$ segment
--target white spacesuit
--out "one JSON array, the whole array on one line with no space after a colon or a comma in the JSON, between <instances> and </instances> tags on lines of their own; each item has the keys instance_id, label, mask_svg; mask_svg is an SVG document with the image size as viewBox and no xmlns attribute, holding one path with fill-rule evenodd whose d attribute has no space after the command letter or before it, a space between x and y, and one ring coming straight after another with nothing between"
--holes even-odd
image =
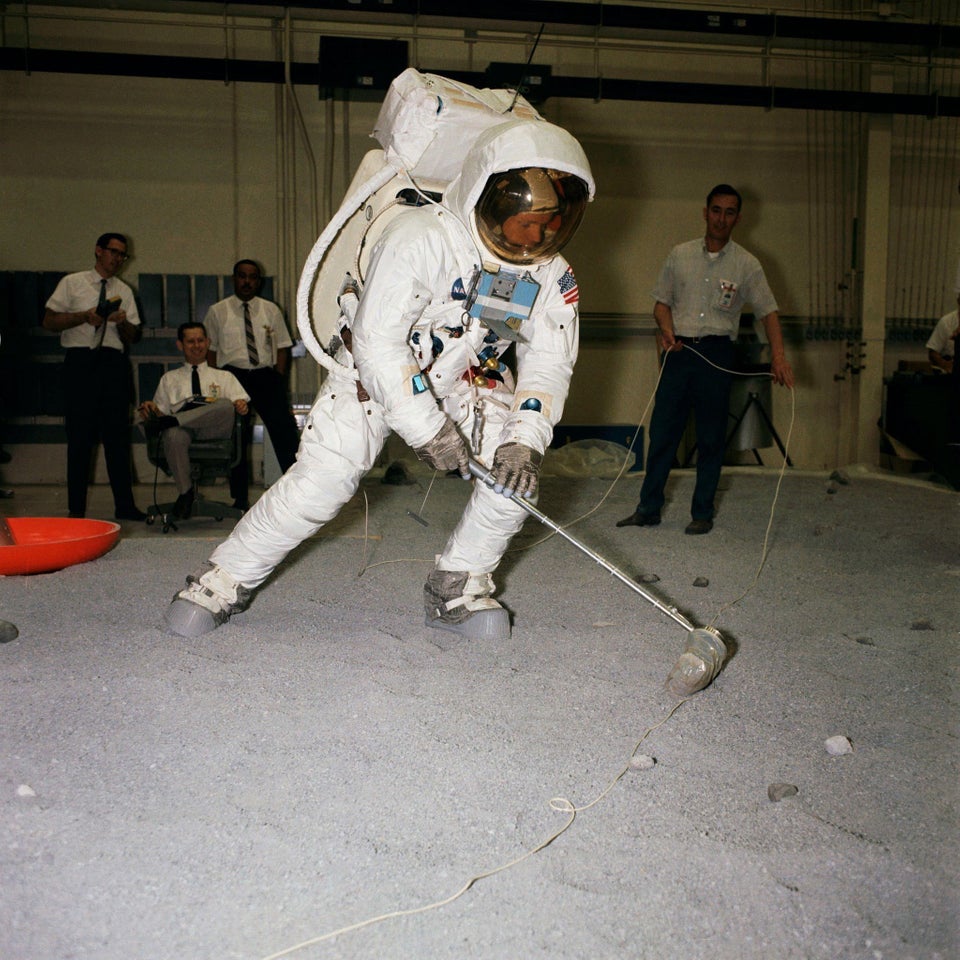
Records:
<instances>
[{"instance_id":1,"label":"white spacesuit","mask_svg":"<svg viewBox=\"0 0 960 960\"><path fill-rule=\"evenodd\" d=\"M291 550L337 514L375 462L391 430L400 435L423 460L440 470L458 469L466 479L471 456L490 467L496 485L475 483L471 498L424 588L427 624L474 638L509 637L509 615L493 598L492 574L527 514L510 497L535 495L540 459L561 416L578 348L578 288L571 268L558 252L577 228L594 187L590 166L578 142L562 129L542 120L512 119L484 131L469 150L460 174L444 192L442 204L413 205L390 221L374 246L361 287L347 283L341 297L343 345L335 357L345 368L355 365L359 380L331 371L305 422L297 462L259 500L168 607L166 618L172 630L190 637L209 631L249 603L252 589L260 585ZM512 345L516 346L516 380L499 357Z\"/></svg>"}]
</instances>

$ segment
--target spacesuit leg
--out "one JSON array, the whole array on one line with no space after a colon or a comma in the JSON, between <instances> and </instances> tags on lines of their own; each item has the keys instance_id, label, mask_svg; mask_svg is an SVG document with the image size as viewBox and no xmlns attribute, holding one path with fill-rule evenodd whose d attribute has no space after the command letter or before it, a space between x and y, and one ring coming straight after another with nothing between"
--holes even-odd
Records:
<instances>
[{"instance_id":1,"label":"spacesuit leg","mask_svg":"<svg viewBox=\"0 0 960 960\"><path fill-rule=\"evenodd\" d=\"M261 584L292 549L314 534L325 523L334 518L345 503L354 495L364 474L372 467L389 433L380 406L372 402L358 402L355 383L332 375L326 382L305 423L297 460L240 520L231 535L213 552L209 563L187 578L187 588L177 595L167 612L167 623L175 632L194 637L213 629L249 603L253 589Z\"/></svg>"},{"instance_id":2,"label":"spacesuit leg","mask_svg":"<svg viewBox=\"0 0 960 960\"><path fill-rule=\"evenodd\" d=\"M427 626L448 630L473 639L507 639L510 635L509 613L492 597L495 587L491 573L496 569L512 538L519 530L528 514L513 501L495 492L486 484L475 482L473 492L463 513L425 585L424 595ZM491 462L502 425L502 417L491 411L484 426L481 455L486 462ZM470 436L468 423L463 434Z\"/></svg>"},{"instance_id":3,"label":"spacesuit leg","mask_svg":"<svg viewBox=\"0 0 960 960\"><path fill-rule=\"evenodd\" d=\"M456 527L448 541L437 563L437 568L444 570L469 570L473 572L490 573L496 569L513 536L519 531L528 515L521 507L501 494L497 494L486 484L475 481L473 492Z\"/></svg>"}]
</instances>

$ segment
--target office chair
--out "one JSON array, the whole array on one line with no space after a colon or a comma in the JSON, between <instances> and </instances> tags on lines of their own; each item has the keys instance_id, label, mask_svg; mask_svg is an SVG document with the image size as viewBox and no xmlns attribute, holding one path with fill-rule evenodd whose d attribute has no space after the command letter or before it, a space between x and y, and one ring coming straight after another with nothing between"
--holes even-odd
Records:
<instances>
[{"instance_id":1,"label":"office chair","mask_svg":"<svg viewBox=\"0 0 960 960\"><path fill-rule=\"evenodd\" d=\"M200 484L209 483L221 477L229 479L231 472L241 458L243 439L242 418L239 413L235 416L233 430L230 437L218 439L192 440L189 450L192 486L194 495L190 518L201 516L211 517L219 521L226 517L240 519L244 511L229 504L205 498L200 489ZM148 507L146 523L153 524L159 516L162 523L162 532L167 533L171 527L176 528L172 514L176 502L160 504L155 502ZM147 437L147 455L150 462L169 476L171 475L163 450L162 434L155 434Z\"/></svg>"}]
</instances>

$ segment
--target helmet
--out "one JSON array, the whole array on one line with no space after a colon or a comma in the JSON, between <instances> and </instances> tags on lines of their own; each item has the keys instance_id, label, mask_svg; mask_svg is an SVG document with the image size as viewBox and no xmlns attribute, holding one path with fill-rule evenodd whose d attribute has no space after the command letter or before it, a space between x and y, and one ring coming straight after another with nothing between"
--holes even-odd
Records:
<instances>
[{"instance_id":1,"label":"helmet","mask_svg":"<svg viewBox=\"0 0 960 960\"><path fill-rule=\"evenodd\" d=\"M481 240L492 253L507 263L525 265L544 262L555 256L571 238L579 225L588 199L588 185L577 176L539 167L526 167L495 174L488 179L476 207L476 223Z\"/></svg>"}]
</instances>

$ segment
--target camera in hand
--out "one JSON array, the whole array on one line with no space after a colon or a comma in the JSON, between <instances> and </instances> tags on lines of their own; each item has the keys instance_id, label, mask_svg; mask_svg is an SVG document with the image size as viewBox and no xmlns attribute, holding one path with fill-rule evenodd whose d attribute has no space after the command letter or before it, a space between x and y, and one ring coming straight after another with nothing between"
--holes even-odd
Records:
<instances>
[{"instance_id":1,"label":"camera in hand","mask_svg":"<svg viewBox=\"0 0 960 960\"><path fill-rule=\"evenodd\" d=\"M120 297L115 297L105 300L97 305L96 312L101 318L105 320L113 313L119 310L122 302Z\"/></svg>"}]
</instances>

